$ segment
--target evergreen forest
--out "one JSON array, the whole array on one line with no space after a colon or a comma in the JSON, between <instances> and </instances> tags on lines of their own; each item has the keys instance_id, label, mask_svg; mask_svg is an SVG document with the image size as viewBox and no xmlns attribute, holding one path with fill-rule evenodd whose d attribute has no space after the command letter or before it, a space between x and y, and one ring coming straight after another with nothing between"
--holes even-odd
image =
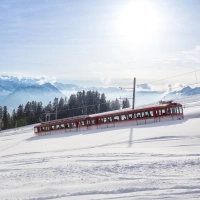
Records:
<instances>
[{"instance_id":1,"label":"evergreen forest","mask_svg":"<svg viewBox=\"0 0 200 200\"><path fill-rule=\"evenodd\" d=\"M48 105L43 106L42 102L35 102L37 101L27 102L25 106L20 104L16 110L14 109L11 114L7 111L7 106L0 106L0 130L3 130L13 128L39 123L45 121L65 118L82 115L86 115L98 113L120 109L120 103L118 99L112 100L113 101L107 100L106 101L106 97L104 93L100 94L99 92L95 91L85 91L77 92L77 94L72 94L69 99L65 98L59 98L61 99L56 98L52 101L49 101ZM123 99L121 107L126 108L130 107L129 99Z\"/></svg>"}]
</instances>

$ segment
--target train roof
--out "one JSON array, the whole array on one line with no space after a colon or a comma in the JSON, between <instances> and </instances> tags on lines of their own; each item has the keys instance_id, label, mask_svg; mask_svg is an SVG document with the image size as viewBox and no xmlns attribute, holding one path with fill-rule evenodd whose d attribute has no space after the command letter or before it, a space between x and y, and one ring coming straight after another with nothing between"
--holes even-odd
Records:
<instances>
[{"instance_id":1,"label":"train roof","mask_svg":"<svg viewBox=\"0 0 200 200\"><path fill-rule=\"evenodd\" d=\"M85 119L89 117L89 115L81 115L77 116L71 117L59 119L46 122L42 122L41 124L47 124L60 122L73 120L76 119L74 120L79 119Z\"/></svg>"},{"instance_id":2,"label":"train roof","mask_svg":"<svg viewBox=\"0 0 200 200\"><path fill-rule=\"evenodd\" d=\"M173 102L173 100L169 100L171 101L159 101L159 102L155 104L151 104L143 106L137 107L135 109L129 108L127 108L119 110L108 111L106 112L94 114L89 115L89 117L94 117L102 115L108 115L118 113L123 113L129 111L137 111L135 112L140 111L145 109L149 109L159 107L163 107L167 105L181 105L181 104Z\"/></svg>"}]
</instances>

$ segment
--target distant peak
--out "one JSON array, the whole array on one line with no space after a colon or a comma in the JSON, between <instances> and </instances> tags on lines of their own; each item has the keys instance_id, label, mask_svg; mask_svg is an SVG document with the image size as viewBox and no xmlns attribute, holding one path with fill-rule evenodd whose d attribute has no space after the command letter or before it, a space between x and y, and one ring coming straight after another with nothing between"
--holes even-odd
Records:
<instances>
[{"instance_id":1,"label":"distant peak","mask_svg":"<svg viewBox=\"0 0 200 200\"><path fill-rule=\"evenodd\" d=\"M46 83L51 83L53 86L56 82L56 77L52 77L43 76L39 77L38 78L37 84L38 83L40 85L42 85Z\"/></svg>"},{"instance_id":2,"label":"distant peak","mask_svg":"<svg viewBox=\"0 0 200 200\"><path fill-rule=\"evenodd\" d=\"M46 83L51 83L53 86L56 82L56 77L50 77L42 75L41 76L33 77L22 75L21 74L19 75L15 74L17 75L0 75L0 80L8 81L19 82L28 83L33 84L42 85Z\"/></svg>"}]
</instances>

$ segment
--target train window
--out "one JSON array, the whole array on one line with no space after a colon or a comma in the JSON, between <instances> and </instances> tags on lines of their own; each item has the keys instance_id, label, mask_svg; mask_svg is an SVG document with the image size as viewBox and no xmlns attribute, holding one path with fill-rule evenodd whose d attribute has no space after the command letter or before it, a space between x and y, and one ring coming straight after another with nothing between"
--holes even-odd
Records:
<instances>
[{"instance_id":1,"label":"train window","mask_svg":"<svg viewBox=\"0 0 200 200\"><path fill-rule=\"evenodd\" d=\"M177 113L176 107L172 108L174 109L174 113Z\"/></svg>"},{"instance_id":2,"label":"train window","mask_svg":"<svg viewBox=\"0 0 200 200\"><path fill-rule=\"evenodd\" d=\"M149 117L153 117L154 115L152 110L150 111L148 111Z\"/></svg>"},{"instance_id":3,"label":"train window","mask_svg":"<svg viewBox=\"0 0 200 200\"><path fill-rule=\"evenodd\" d=\"M95 119L92 119L91 122L91 124L95 124Z\"/></svg>"},{"instance_id":4,"label":"train window","mask_svg":"<svg viewBox=\"0 0 200 200\"><path fill-rule=\"evenodd\" d=\"M75 128L76 126L75 122L71 122L70 125L71 128Z\"/></svg>"},{"instance_id":5,"label":"train window","mask_svg":"<svg viewBox=\"0 0 200 200\"><path fill-rule=\"evenodd\" d=\"M101 118L101 123L106 123L107 122L107 118Z\"/></svg>"},{"instance_id":6,"label":"train window","mask_svg":"<svg viewBox=\"0 0 200 200\"><path fill-rule=\"evenodd\" d=\"M137 113L136 117L137 115L137 118L141 118L145 117L145 113L143 112L139 112L141 113Z\"/></svg>"},{"instance_id":7,"label":"train window","mask_svg":"<svg viewBox=\"0 0 200 200\"><path fill-rule=\"evenodd\" d=\"M91 123L90 119L89 121L88 119L86 122L87 125L90 125Z\"/></svg>"},{"instance_id":8,"label":"train window","mask_svg":"<svg viewBox=\"0 0 200 200\"><path fill-rule=\"evenodd\" d=\"M118 116L114 116L114 121L119 121L120 119L120 117Z\"/></svg>"},{"instance_id":9,"label":"train window","mask_svg":"<svg viewBox=\"0 0 200 200\"><path fill-rule=\"evenodd\" d=\"M138 118L137 117L136 113L132 113L132 117L134 118Z\"/></svg>"},{"instance_id":10,"label":"train window","mask_svg":"<svg viewBox=\"0 0 200 200\"><path fill-rule=\"evenodd\" d=\"M38 131L38 129L36 128L34 128L34 132L37 133Z\"/></svg>"},{"instance_id":11,"label":"train window","mask_svg":"<svg viewBox=\"0 0 200 200\"><path fill-rule=\"evenodd\" d=\"M61 128L65 128L65 125L63 124L60 125Z\"/></svg>"},{"instance_id":12,"label":"train window","mask_svg":"<svg viewBox=\"0 0 200 200\"><path fill-rule=\"evenodd\" d=\"M182 107L179 107L179 113L182 114L183 112L183 111Z\"/></svg>"},{"instance_id":13,"label":"train window","mask_svg":"<svg viewBox=\"0 0 200 200\"><path fill-rule=\"evenodd\" d=\"M169 108L166 108L166 113L169 114Z\"/></svg>"},{"instance_id":14,"label":"train window","mask_svg":"<svg viewBox=\"0 0 200 200\"><path fill-rule=\"evenodd\" d=\"M108 122L112 122L112 117L110 116L111 117L107 117Z\"/></svg>"},{"instance_id":15,"label":"train window","mask_svg":"<svg viewBox=\"0 0 200 200\"><path fill-rule=\"evenodd\" d=\"M176 108L175 107L171 107L170 110L171 110L171 114L175 114L176 112Z\"/></svg>"},{"instance_id":16,"label":"train window","mask_svg":"<svg viewBox=\"0 0 200 200\"><path fill-rule=\"evenodd\" d=\"M169 114L168 109L169 108L163 108L162 111L162 115L164 115Z\"/></svg>"},{"instance_id":17,"label":"train window","mask_svg":"<svg viewBox=\"0 0 200 200\"><path fill-rule=\"evenodd\" d=\"M128 114L128 119L133 119L133 114Z\"/></svg>"},{"instance_id":18,"label":"train window","mask_svg":"<svg viewBox=\"0 0 200 200\"><path fill-rule=\"evenodd\" d=\"M54 125L50 127L50 130L54 130L55 129Z\"/></svg>"},{"instance_id":19,"label":"train window","mask_svg":"<svg viewBox=\"0 0 200 200\"><path fill-rule=\"evenodd\" d=\"M176 113L180 114L179 113L179 107L176 107Z\"/></svg>"},{"instance_id":20,"label":"train window","mask_svg":"<svg viewBox=\"0 0 200 200\"><path fill-rule=\"evenodd\" d=\"M65 126L65 128L70 128L70 127L69 123L66 123Z\"/></svg>"},{"instance_id":21,"label":"train window","mask_svg":"<svg viewBox=\"0 0 200 200\"><path fill-rule=\"evenodd\" d=\"M121 120L126 120L127 118L127 116L125 115L121 115Z\"/></svg>"},{"instance_id":22,"label":"train window","mask_svg":"<svg viewBox=\"0 0 200 200\"><path fill-rule=\"evenodd\" d=\"M145 117L145 113L143 112L141 112L141 116L142 118Z\"/></svg>"},{"instance_id":23,"label":"train window","mask_svg":"<svg viewBox=\"0 0 200 200\"><path fill-rule=\"evenodd\" d=\"M137 118L141 118L141 113L138 113L136 114Z\"/></svg>"},{"instance_id":24,"label":"train window","mask_svg":"<svg viewBox=\"0 0 200 200\"><path fill-rule=\"evenodd\" d=\"M43 127L42 126L41 131L45 131L45 127Z\"/></svg>"},{"instance_id":25,"label":"train window","mask_svg":"<svg viewBox=\"0 0 200 200\"><path fill-rule=\"evenodd\" d=\"M145 117L152 117L153 115L153 111L145 111Z\"/></svg>"},{"instance_id":26,"label":"train window","mask_svg":"<svg viewBox=\"0 0 200 200\"><path fill-rule=\"evenodd\" d=\"M162 110L158 109L160 110L156 110L156 116L161 116L162 114Z\"/></svg>"},{"instance_id":27,"label":"train window","mask_svg":"<svg viewBox=\"0 0 200 200\"><path fill-rule=\"evenodd\" d=\"M59 129L60 127L60 125L56 125L56 129Z\"/></svg>"},{"instance_id":28,"label":"train window","mask_svg":"<svg viewBox=\"0 0 200 200\"><path fill-rule=\"evenodd\" d=\"M146 111L145 114L146 117L153 117L153 111L152 110L150 111Z\"/></svg>"},{"instance_id":29,"label":"train window","mask_svg":"<svg viewBox=\"0 0 200 200\"><path fill-rule=\"evenodd\" d=\"M80 121L80 125L83 126L85 125L85 122L84 121Z\"/></svg>"}]
</instances>

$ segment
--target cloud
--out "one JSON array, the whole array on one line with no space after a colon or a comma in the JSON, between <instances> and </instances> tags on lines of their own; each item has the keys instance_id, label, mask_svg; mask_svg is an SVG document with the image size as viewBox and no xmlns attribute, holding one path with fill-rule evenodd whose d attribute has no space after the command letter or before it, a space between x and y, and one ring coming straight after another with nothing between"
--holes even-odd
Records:
<instances>
[{"instance_id":1,"label":"cloud","mask_svg":"<svg viewBox=\"0 0 200 200\"><path fill-rule=\"evenodd\" d=\"M102 72L93 70L92 73L93 73L93 77L97 77L97 80L98 78L102 86L106 87L110 86L111 82L112 82L112 78L107 74L103 73Z\"/></svg>"},{"instance_id":2,"label":"cloud","mask_svg":"<svg viewBox=\"0 0 200 200\"><path fill-rule=\"evenodd\" d=\"M106 87L110 85L112 79L110 78L112 77L107 77L102 74L100 78L101 83L105 86L106 86Z\"/></svg>"},{"instance_id":3,"label":"cloud","mask_svg":"<svg viewBox=\"0 0 200 200\"><path fill-rule=\"evenodd\" d=\"M53 77L43 75L35 76L31 76L21 73L14 72L12 73L8 73L4 72L0 74L0 78L6 80L4 79L8 79L8 80L14 77L15 78L19 79L17 80L26 79L31 79L35 81L39 84L41 85L45 83L49 83L53 84L57 81L56 77L52 76Z\"/></svg>"},{"instance_id":4,"label":"cloud","mask_svg":"<svg viewBox=\"0 0 200 200\"><path fill-rule=\"evenodd\" d=\"M139 91L152 91L152 87L148 84L144 83L145 84L137 84L136 86L136 90Z\"/></svg>"},{"instance_id":5,"label":"cloud","mask_svg":"<svg viewBox=\"0 0 200 200\"><path fill-rule=\"evenodd\" d=\"M200 61L200 46L196 46L193 50L185 51L182 52L183 60L185 62L187 62L198 63L199 65Z\"/></svg>"},{"instance_id":6,"label":"cloud","mask_svg":"<svg viewBox=\"0 0 200 200\"><path fill-rule=\"evenodd\" d=\"M41 76L37 78L38 80L38 82L37 80L38 84L43 85L41 84L48 83L54 84L56 81L56 77L49 77L45 76Z\"/></svg>"}]
</instances>

